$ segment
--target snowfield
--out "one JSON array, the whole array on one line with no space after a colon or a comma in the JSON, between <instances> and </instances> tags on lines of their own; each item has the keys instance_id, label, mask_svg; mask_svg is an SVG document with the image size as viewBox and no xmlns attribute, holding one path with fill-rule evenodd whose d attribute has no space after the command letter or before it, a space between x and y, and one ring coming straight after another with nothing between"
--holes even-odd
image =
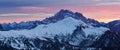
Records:
<instances>
[{"instance_id":1,"label":"snowfield","mask_svg":"<svg viewBox=\"0 0 120 50\"><path fill-rule=\"evenodd\" d=\"M74 18L69 17L69 18L64 19L61 21L56 22L58 23L53 23L46 25L40 25L33 29L29 30L21 30L17 31L19 30L4 31L0 31L0 37L3 37L1 36L6 37L18 37L22 35L23 36L25 36L30 38L41 37L39 38L46 37L53 37L55 35L61 34L66 35L67 34L71 34L73 31L74 30L76 29L76 25L77 26L80 24L84 24L85 26L85 23L81 22L83 21L72 19Z\"/></svg>"},{"instance_id":2,"label":"snowfield","mask_svg":"<svg viewBox=\"0 0 120 50\"><path fill-rule=\"evenodd\" d=\"M80 20L73 19L72 17L67 17L69 18L66 18L62 20L55 23L51 23L47 25L40 25L33 29L29 30L18 30L4 31L0 31L0 38L7 37L15 37L24 36L29 38L33 38L38 37L41 39L43 38L41 37L51 37L51 38L55 36L56 35L61 35L59 34L63 35L72 34L73 32L76 28L78 26L82 24L84 26L89 26L87 25L83 22ZM91 26L88 27L90 28L85 28L84 31L86 34L86 35L91 34L100 34L98 35L103 34L106 30L110 30L107 28L102 27L98 28L100 27L95 28Z\"/></svg>"}]
</instances>

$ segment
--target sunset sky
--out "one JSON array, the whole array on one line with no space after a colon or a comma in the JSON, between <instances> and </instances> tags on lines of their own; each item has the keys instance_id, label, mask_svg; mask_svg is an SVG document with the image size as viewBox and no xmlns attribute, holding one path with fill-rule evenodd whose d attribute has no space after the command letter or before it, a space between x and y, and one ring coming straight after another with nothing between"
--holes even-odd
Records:
<instances>
[{"instance_id":1,"label":"sunset sky","mask_svg":"<svg viewBox=\"0 0 120 50\"><path fill-rule=\"evenodd\" d=\"M0 23L18 22L22 21L37 20L41 20L47 17L53 16L54 14L62 9L66 9L70 10L74 12L78 12L82 13L85 17L95 19L101 22L106 22L106 23L110 21L116 20L120 20L120 0L0 0Z\"/></svg>"}]
</instances>

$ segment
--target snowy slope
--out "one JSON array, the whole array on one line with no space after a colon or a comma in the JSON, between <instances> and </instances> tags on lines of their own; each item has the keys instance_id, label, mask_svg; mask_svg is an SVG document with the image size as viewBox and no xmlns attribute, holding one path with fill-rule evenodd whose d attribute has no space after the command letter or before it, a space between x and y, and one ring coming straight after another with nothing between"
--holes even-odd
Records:
<instances>
[{"instance_id":1,"label":"snowy slope","mask_svg":"<svg viewBox=\"0 0 120 50\"><path fill-rule=\"evenodd\" d=\"M21 40L24 40L19 37L23 36L27 38L34 39L34 38L38 38L42 40L46 40L42 37L54 38L55 35L59 35L57 36L62 35L68 35L68 34L72 35L73 31L78 27L76 26L87 26L87 28L84 28L83 31L86 37L91 34L99 36L100 35L104 34L105 31L109 30L109 29L102 27L93 27L89 25L86 24L80 20L77 20L71 17L66 17L66 18L62 20L55 23L51 23L47 25L40 25L33 29L29 30L21 30L17 31L19 30L4 31L0 31L0 41L4 41L4 43L5 43L12 46L12 47L21 49L22 47L22 49L28 47L26 46L25 45L23 41ZM75 45L79 43L76 43L79 42L80 44L81 40L80 42L77 38L76 41L76 42L70 42ZM33 41L29 41L29 43L31 43L34 47ZM12 37L13 39L12 40L8 39ZM80 35L80 34L81 33L77 34ZM78 38L81 39L81 37ZM9 42L10 40L11 42L12 43ZM15 40L16 43L14 43ZM16 39L19 38L21 39ZM19 47L17 46L20 45Z\"/></svg>"},{"instance_id":2,"label":"snowy slope","mask_svg":"<svg viewBox=\"0 0 120 50\"><path fill-rule=\"evenodd\" d=\"M82 30L78 30L80 31L76 33L76 34L72 39L72 41L70 41L70 44L74 45L79 46L82 41L86 39L91 40L93 41L91 41L90 42L88 41L86 42L89 42L88 44L93 42L96 38L99 38L102 34L103 36L104 32L105 32L110 29L102 27L91 27L93 26L86 28L82 28ZM89 38L89 36L95 36L93 38ZM86 43L86 44L87 44L88 43Z\"/></svg>"},{"instance_id":3,"label":"snowy slope","mask_svg":"<svg viewBox=\"0 0 120 50\"><path fill-rule=\"evenodd\" d=\"M33 29L29 30L23 30L17 31L19 30L4 31L0 31L1 35L0 33L0 36L11 37L11 36L14 37L18 37L20 35L24 35L24 36L33 38L34 37L38 37L42 36L40 37L44 36L48 35L46 36L52 35L63 34L64 35L73 33L73 32L76 28L77 25L78 27L81 23L83 26L89 26L87 25L83 22L80 20L76 20L71 17L68 17L68 18L61 20L63 21L58 21L57 23L53 23L46 25L40 25ZM100 34L106 30L108 28L100 27L101 28L95 27L97 28L90 26L89 27L89 28L84 29L84 31L86 34L90 34L95 32L95 33L99 32L97 33Z\"/></svg>"},{"instance_id":4,"label":"snowy slope","mask_svg":"<svg viewBox=\"0 0 120 50\"><path fill-rule=\"evenodd\" d=\"M40 25L33 29L29 30L24 30L16 31L18 30L4 31L0 31L0 36L8 37L12 37L10 36L15 37L19 37L20 35L24 35L24 36L32 38L37 37L50 36L58 34L64 34L64 35L68 33L72 34L70 33L74 32L72 31L76 29L76 25L77 26L80 24L86 25L86 24L79 20L76 20L70 17L65 19L64 19L61 21L56 22L58 23L53 23L46 25Z\"/></svg>"},{"instance_id":5,"label":"snowy slope","mask_svg":"<svg viewBox=\"0 0 120 50\"><path fill-rule=\"evenodd\" d=\"M102 27L90 27L92 28L87 28L82 30L86 33L86 37L87 36L91 34L101 35L102 34L107 30L110 30L108 28Z\"/></svg>"}]
</instances>

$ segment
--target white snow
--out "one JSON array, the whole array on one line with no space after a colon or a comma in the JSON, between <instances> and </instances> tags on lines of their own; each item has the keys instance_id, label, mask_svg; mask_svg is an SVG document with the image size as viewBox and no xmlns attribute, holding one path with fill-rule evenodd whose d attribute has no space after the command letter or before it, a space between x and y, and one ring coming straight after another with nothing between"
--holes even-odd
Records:
<instances>
[{"instance_id":1,"label":"white snow","mask_svg":"<svg viewBox=\"0 0 120 50\"><path fill-rule=\"evenodd\" d=\"M83 39L85 39L86 36L87 38L89 34L90 35L95 35L95 39L94 40L98 37L102 35L102 33L103 35L105 31L110 30L108 28L102 27L92 27L91 25L91 27L83 29L83 33L85 34L85 37L81 36L83 35L76 35L77 38L74 38L73 41L70 41L70 44L74 45L78 45L79 47L79 45ZM81 34L81 33L80 32L80 34Z\"/></svg>"},{"instance_id":2,"label":"white snow","mask_svg":"<svg viewBox=\"0 0 120 50\"><path fill-rule=\"evenodd\" d=\"M53 37L55 35L64 34L62 35L71 34L76 28L76 26L81 25L79 24L86 25L85 23L80 20L73 19L72 17L67 17L69 18L66 18L62 20L57 22L58 23L53 23L46 25L40 25L33 29L29 30L22 30L16 31L18 30L4 31L0 31L0 38L5 37L18 37L22 35L26 37L32 38L39 37L41 39L43 37Z\"/></svg>"},{"instance_id":3,"label":"white snow","mask_svg":"<svg viewBox=\"0 0 120 50\"><path fill-rule=\"evenodd\" d=\"M103 27L89 27L91 28L86 28L82 30L86 33L86 37L87 36L91 34L97 35L101 35L104 34L105 30L106 31L110 29Z\"/></svg>"}]
</instances>

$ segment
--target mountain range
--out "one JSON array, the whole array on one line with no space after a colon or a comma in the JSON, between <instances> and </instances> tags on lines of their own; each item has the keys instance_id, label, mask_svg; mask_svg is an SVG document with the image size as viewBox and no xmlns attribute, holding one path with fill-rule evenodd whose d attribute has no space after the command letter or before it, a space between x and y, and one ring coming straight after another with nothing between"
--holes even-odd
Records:
<instances>
[{"instance_id":1,"label":"mountain range","mask_svg":"<svg viewBox=\"0 0 120 50\"><path fill-rule=\"evenodd\" d=\"M120 45L116 45L119 44L120 44L119 38L120 36L119 34L120 30L119 25L120 27L120 20L113 21L108 23L103 23L96 21L96 20L84 17L81 13L75 12L75 13L71 11L62 9L63 10L61 10L53 16L45 19L41 21L33 21L17 23L16 22L7 24L6 23L2 24L0 24L0 49L7 50L7 49L12 50L22 50L20 49L27 50L60 50L79 50L96 49L107 49L102 47L120 47Z\"/></svg>"}]
</instances>

